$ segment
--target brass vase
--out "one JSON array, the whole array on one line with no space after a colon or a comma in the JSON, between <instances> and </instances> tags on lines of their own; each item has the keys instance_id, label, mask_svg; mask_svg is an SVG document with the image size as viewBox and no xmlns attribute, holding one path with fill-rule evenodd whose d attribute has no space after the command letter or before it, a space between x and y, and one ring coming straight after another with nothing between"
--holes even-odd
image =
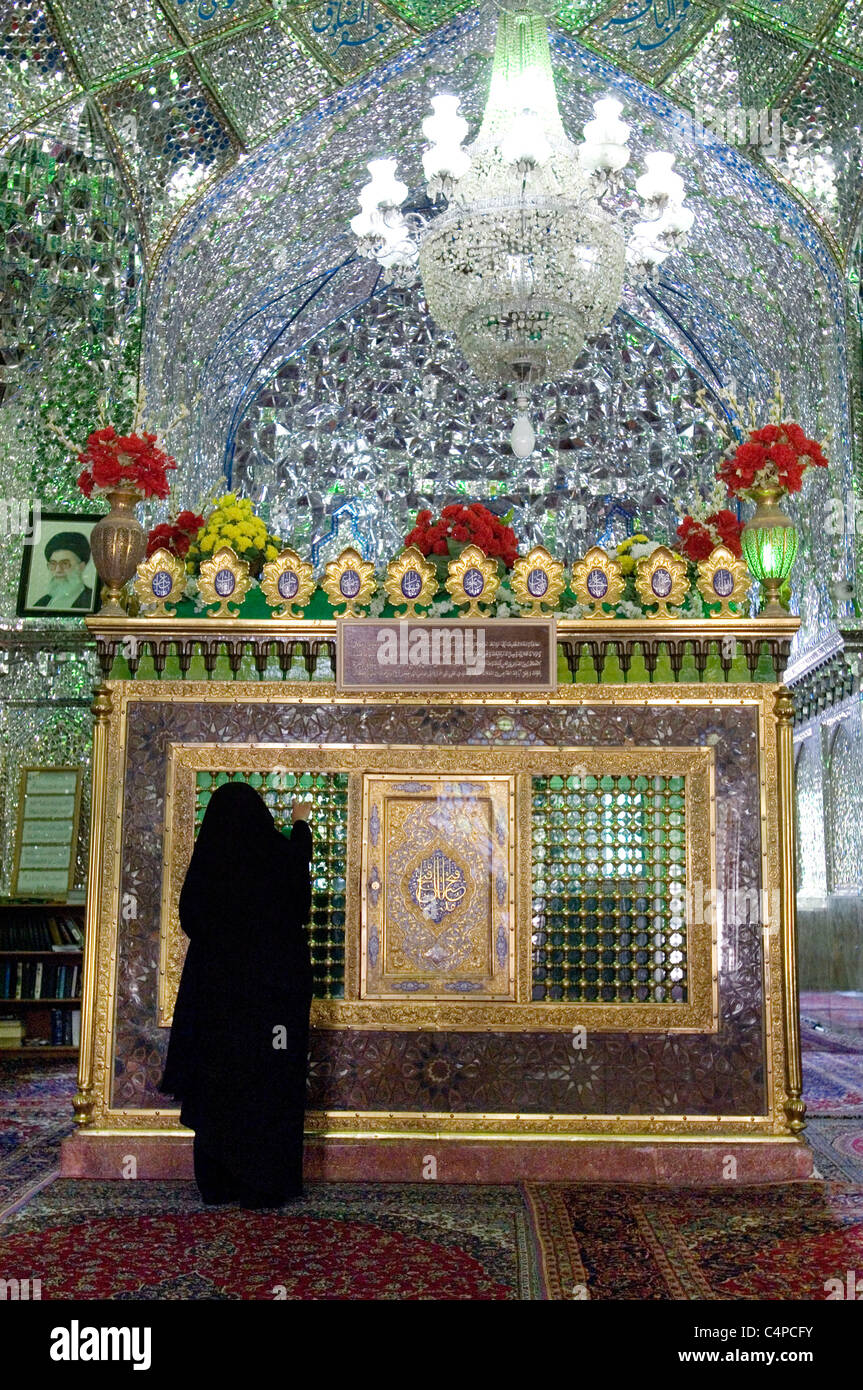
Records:
<instances>
[{"instance_id":1,"label":"brass vase","mask_svg":"<svg viewBox=\"0 0 863 1390\"><path fill-rule=\"evenodd\" d=\"M106 494L110 507L110 512L94 526L90 536L90 543L94 565L103 584L100 616L124 616L125 611L120 602L123 587L133 576L146 551L147 533L135 514L134 508L141 499L141 492L130 486L114 489Z\"/></svg>"}]
</instances>

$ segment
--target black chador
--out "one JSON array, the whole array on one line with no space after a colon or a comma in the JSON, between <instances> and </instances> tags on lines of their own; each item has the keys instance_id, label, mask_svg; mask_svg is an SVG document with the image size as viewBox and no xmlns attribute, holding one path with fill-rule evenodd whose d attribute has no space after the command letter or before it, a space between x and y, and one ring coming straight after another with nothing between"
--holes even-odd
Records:
<instances>
[{"instance_id":1,"label":"black chador","mask_svg":"<svg viewBox=\"0 0 863 1390\"><path fill-rule=\"evenodd\" d=\"M189 944L178 993L161 1090L181 1101L181 1122L194 1130L195 1177L205 1202L239 1201L245 1206L275 1206L301 1193L303 1131L312 976L308 943L302 926L310 918L312 836L306 821L296 820L289 838L279 832L261 796L246 783L236 782L217 787L207 806L180 897L180 922Z\"/></svg>"}]
</instances>

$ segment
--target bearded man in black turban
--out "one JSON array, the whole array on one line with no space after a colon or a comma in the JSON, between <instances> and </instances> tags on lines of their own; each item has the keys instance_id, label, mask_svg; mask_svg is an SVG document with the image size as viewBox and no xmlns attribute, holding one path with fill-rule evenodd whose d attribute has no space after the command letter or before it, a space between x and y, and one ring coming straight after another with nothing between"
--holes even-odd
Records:
<instances>
[{"instance_id":1,"label":"bearded man in black turban","mask_svg":"<svg viewBox=\"0 0 863 1390\"><path fill-rule=\"evenodd\" d=\"M92 556L88 538L79 531L56 532L45 545L45 559L51 575L49 591L36 601L34 606L67 611L74 608L90 612L93 606L93 590L84 582L84 571Z\"/></svg>"}]
</instances>

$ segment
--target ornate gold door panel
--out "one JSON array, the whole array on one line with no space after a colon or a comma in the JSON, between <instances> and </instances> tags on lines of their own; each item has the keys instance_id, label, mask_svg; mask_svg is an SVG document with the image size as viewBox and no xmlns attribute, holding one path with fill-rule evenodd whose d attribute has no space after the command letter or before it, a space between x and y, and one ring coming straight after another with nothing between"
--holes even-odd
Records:
<instances>
[{"instance_id":1,"label":"ornate gold door panel","mask_svg":"<svg viewBox=\"0 0 863 1390\"><path fill-rule=\"evenodd\" d=\"M514 777L406 780L400 776L371 776L363 778L363 827L360 998L477 999L514 999Z\"/></svg>"}]
</instances>

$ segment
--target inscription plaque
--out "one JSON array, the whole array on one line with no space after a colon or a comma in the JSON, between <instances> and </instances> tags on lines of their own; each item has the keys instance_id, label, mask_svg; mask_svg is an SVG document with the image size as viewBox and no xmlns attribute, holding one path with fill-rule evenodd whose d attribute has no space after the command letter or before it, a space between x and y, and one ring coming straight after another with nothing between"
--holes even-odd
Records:
<instances>
[{"instance_id":1,"label":"inscription plaque","mask_svg":"<svg viewBox=\"0 0 863 1390\"><path fill-rule=\"evenodd\" d=\"M341 692L360 689L499 690L553 691L557 685L556 621L551 617L526 619L466 619L444 620L416 619L340 619L338 625L337 689Z\"/></svg>"}]
</instances>

